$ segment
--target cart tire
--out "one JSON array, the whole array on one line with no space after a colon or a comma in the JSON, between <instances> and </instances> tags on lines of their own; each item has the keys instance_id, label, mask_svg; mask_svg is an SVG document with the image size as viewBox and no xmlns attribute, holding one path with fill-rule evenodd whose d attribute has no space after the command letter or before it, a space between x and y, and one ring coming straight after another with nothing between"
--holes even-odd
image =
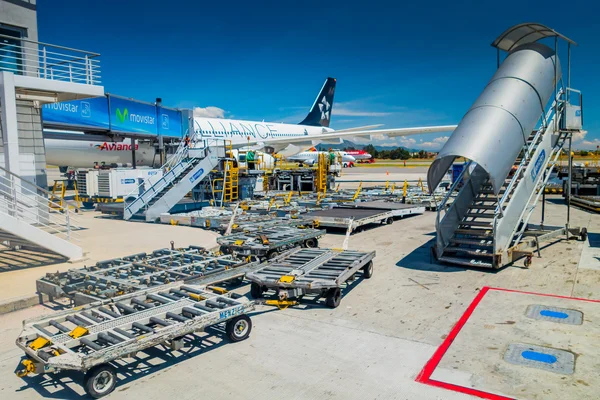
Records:
<instances>
[{"instance_id":1,"label":"cart tire","mask_svg":"<svg viewBox=\"0 0 600 400\"><path fill-rule=\"evenodd\" d=\"M371 261L363 267L363 275L365 279L368 279L372 277L373 273L373 262Z\"/></svg>"},{"instance_id":2,"label":"cart tire","mask_svg":"<svg viewBox=\"0 0 600 400\"><path fill-rule=\"evenodd\" d=\"M85 374L84 381L84 388L87 394L93 398L101 398L111 393L116 388L117 377L115 368L108 364L102 364L92 368Z\"/></svg>"},{"instance_id":3,"label":"cart tire","mask_svg":"<svg viewBox=\"0 0 600 400\"><path fill-rule=\"evenodd\" d=\"M222 245L221 247L220 245L220 250L222 254L229 254L229 247L227 246Z\"/></svg>"},{"instance_id":4,"label":"cart tire","mask_svg":"<svg viewBox=\"0 0 600 400\"><path fill-rule=\"evenodd\" d=\"M250 318L246 315L241 315L229 320L226 324L226 330L227 336L231 342L237 342L247 339L251 331L252 327L252 323Z\"/></svg>"},{"instance_id":5,"label":"cart tire","mask_svg":"<svg viewBox=\"0 0 600 400\"><path fill-rule=\"evenodd\" d=\"M93 209L94 207L94 203L92 202L83 202L82 205L84 209Z\"/></svg>"},{"instance_id":6,"label":"cart tire","mask_svg":"<svg viewBox=\"0 0 600 400\"><path fill-rule=\"evenodd\" d=\"M267 260L270 260L278 256L280 254L276 251L269 251L271 252L267 253Z\"/></svg>"},{"instance_id":7,"label":"cart tire","mask_svg":"<svg viewBox=\"0 0 600 400\"><path fill-rule=\"evenodd\" d=\"M310 238L305 241L304 244L306 248L317 248L318 246L318 240L315 238Z\"/></svg>"},{"instance_id":8,"label":"cart tire","mask_svg":"<svg viewBox=\"0 0 600 400\"><path fill-rule=\"evenodd\" d=\"M258 299L262 298L262 295L264 291L262 287L257 283L252 281L250 291L251 297L255 298L253 299Z\"/></svg>"},{"instance_id":9,"label":"cart tire","mask_svg":"<svg viewBox=\"0 0 600 400\"><path fill-rule=\"evenodd\" d=\"M585 242L586 240L587 242L588 234L587 228L582 228L580 235L580 240Z\"/></svg>"},{"instance_id":10,"label":"cart tire","mask_svg":"<svg viewBox=\"0 0 600 400\"><path fill-rule=\"evenodd\" d=\"M390 217L386 219L385 222L386 225L391 225L394 221L393 217Z\"/></svg>"},{"instance_id":11,"label":"cart tire","mask_svg":"<svg viewBox=\"0 0 600 400\"><path fill-rule=\"evenodd\" d=\"M326 301L326 305L331 308L336 308L339 306L342 297L340 288L331 288L327 293Z\"/></svg>"}]
</instances>

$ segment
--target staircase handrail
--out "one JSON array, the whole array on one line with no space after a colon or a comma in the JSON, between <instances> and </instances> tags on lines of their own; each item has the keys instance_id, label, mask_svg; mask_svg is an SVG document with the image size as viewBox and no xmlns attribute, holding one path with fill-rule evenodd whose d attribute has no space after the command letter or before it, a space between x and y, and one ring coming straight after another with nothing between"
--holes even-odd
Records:
<instances>
[{"instance_id":1,"label":"staircase handrail","mask_svg":"<svg viewBox=\"0 0 600 400\"><path fill-rule=\"evenodd\" d=\"M73 230L82 228L80 224L69 209L68 204L66 207L47 198L39 194L40 192L50 196L50 192L0 166L0 170L6 174L4 175L0 174L0 205L0 213L15 218L33 226L45 228L52 233L62 236L69 241L80 241L78 235L73 233Z\"/></svg>"},{"instance_id":2,"label":"staircase handrail","mask_svg":"<svg viewBox=\"0 0 600 400\"><path fill-rule=\"evenodd\" d=\"M538 181L532 194L528 202L521 215L520 220L524 222L519 229L515 229L513 237L516 238L514 244L518 244L522 237L527 226L527 222L528 222L534 209L531 205L532 204L536 205L547 183L560 155L560 150L563 146L566 138L561 135L555 146L552 148L552 152L549 156L546 166L551 164L549 171L544 167L546 171L544 178ZM559 124L562 116L562 108L559 109L557 124ZM530 201L534 196L534 202Z\"/></svg>"},{"instance_id":3,"label":"staircase handrail","mask_svg":"<svg viewBox=\"0 0 600 400\"><path fill-rule=\"evenodd\" d=\"M563 92L562 87L557 94L549 110L543 116L541 125L536 134L525 150L525 154L520 163L504 193L498 202L494 212L495 216L494 220L498 218L502 215L502 209L510 194L516 182L520 180L520 176L526 164L529 160L531 155L534 151L540 136L543 135L548 126L548 124L552 117L556 109L557 102L560 102L560 98Z\"/></svg>"},{"instance_id":4,"label":"staircase handrail","mask_svg":"<svg viewBox=\"0 0 600 400\"><path fill-rule=\"evenodd\" d=\"M439 205L437 210L436 225L440 226L439 225L441 212L443 211L446 212L446 205L452 194L462 180L467 170L468 170L474 161L470 160L465 163L463 169L455 180L450 187Z\"/></svg>"}]
</instances>

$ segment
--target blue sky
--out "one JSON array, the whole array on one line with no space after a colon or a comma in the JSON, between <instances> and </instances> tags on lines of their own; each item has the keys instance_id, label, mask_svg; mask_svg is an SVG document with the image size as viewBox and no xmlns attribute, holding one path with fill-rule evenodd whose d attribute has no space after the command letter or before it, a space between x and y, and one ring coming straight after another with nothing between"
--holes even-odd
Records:
<instances>
[{"instance_id":1,"label":"blue sky","mask_svg":"<svg viewBox=\"0 0 600 400\"><path fill-rule=\"evenodd\" d=\"M284 2L242 1L214 2L194 1L88 1L61 0L38 2L39 40L101 53L102 79L106 91L147 101L162 97L165 105L190 108L203 107L206 114L245 119L297 123L306 115L325 78L329 76L338 78L331 127L343 128L381 123L388 127L404 127L458 123L493 74L496 66L496 52L489 44L507 28L520 22L538 22L549 26L580 43L573 51L572 86L584 91L586 136L577 140L577 148L595 148L600 142L600 27L596 19L600 8L591 1L461 1L383 2L323 1ZM441 148L445 134L378 140L378 144L396 144L435 150Z\"/></svg>"}]
</instances>

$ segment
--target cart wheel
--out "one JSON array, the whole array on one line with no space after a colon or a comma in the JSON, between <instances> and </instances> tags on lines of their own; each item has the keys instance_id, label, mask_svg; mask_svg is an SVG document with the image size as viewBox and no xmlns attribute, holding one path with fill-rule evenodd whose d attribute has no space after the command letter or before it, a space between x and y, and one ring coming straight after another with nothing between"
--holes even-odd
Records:
<instances>
[{"instance_id":1,"label":"cart wheel","mask_svg":"<svg viewBox=\"0 0 600 400\"><path fill-rule=\"evenodd\" d=\"M386 219L385 222L386 225L391 225L394 221L393 217L390 217Z\"/></svg>"},{"instance_id":2,"label":"cart wheel","mask_svg":"<svg viewBox=\"0 0 600 400\"><path fill-rule=\"evenodd\" d=\"M372 277L373 273L373 263L371 260L368 264L363 267L363 275L365 279L368 279Z\"/></svg>"},{"instance_id":3,"label":"cart wheel","mask_svg":"<svg viewBox=\"0 0 600 400\"><path fill-rule=\"evenodd\" d=\"M331 288L327 293L326 301L326 305L331 308L336 308L339 306L342 297L340 288Z\"/></svg>"},{"instance_id":4,"label":"cart wheel","mask_svg":"<svg viewBox=\"0 0 600 400\"><path fill-rule=\"evenodd\" d=\"M318 247L318 240L315 238L309 238L311 239L307 239L304 243L306 248L314 248Z\"/></svg>"},{"instance_id":5,"label":"cart wheel","mask_svg":"<svg viewBox=\"0 0 600 400\"><path fill-rule=\"evenodd\" d=\"M220 245L220 250L222 254L229 254L229 247L227 246L222 245L221 247Z\"/></svg>"},{"instance_id":6,"label":"cart wheel","mask_svg":"<svg viewBox=\"0 0 600 400\"><path fill-rule=\"evenodd\" d=\"M117 379L116 371L110 364L101 364L87 371L84 378L84 388L87 394L93 398L100 398L109 394L115 389Z\"/></svg>"},{"instance_id":7,"label":"cart wheel","mask_svg":"<svg viewBox=\"0 0 600 400\"><path fill-rule=\"evenodd\" d=\"M261 298L264 291L263 289L258 283L252 282L251 285L250 293L253 298L257 299Z\"/></svg>"},{"instance_id":8,"label":"cart wheel","mask_svg":"<svg viewBox=\"0 0 600 400\"><path fill-rule=\"evenodd\" d=\"M582 228L580 235L580 240L583 241L587 241L588 235L588 233L587 228Z\"/></svg>"},{"instance_id":9,"label":"cart wheel","mask_svg":"<svg viewBox=\"0 0 600 400\"><path fill-rule=\"evenodd\" d=\"M94 207L94 203L92 202L83 202L82 205L84 209L93 209Z\"/></svg>"},{"instance_id":10,"label":"cart wheel","mask_svg":"<svg viewBox=\"0 0 600 400\"><path fill-rule=\"evenodd\" d=\"M531 266L532 262L532 257L530 254L528 257L527 255L524 262L524 266L527 268L529 268Z\"/></svg>"},{"instance_id":11,"label":"cart wheel","mask_svg":"<svg viewBox=\"0 0 600 400\"><path fill-rule=\"evenodd\" d=\"M230 320L226 324L226 332L229 339L233 342L238 342L243 340L247 338L251 331L252 327L252 323L250 319L247 315L241 315Z\"/></svg>"},{"instance_id":12,"label":"cart wheel","mask_svg":"<svg viewBox=\"0 0 600 400\"><path fill-rule=\"evenodd\" d=\"M270 260L278 256L280 254L276 251L270 251L267 255L267 259Z\"/></svg>"}]
</instances>

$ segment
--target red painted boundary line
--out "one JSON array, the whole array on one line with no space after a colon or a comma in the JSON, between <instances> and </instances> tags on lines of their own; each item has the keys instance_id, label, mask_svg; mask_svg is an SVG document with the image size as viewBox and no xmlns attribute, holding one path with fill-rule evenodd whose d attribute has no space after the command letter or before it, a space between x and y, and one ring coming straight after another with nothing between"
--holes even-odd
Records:
<instances>
[{"instance_id":1,"label":"red painted boundary line","mask_svg":"<svg viewBox=\"0 0 600 400\"><path fill-rule=\"evenodd\" d=\"M581 298L565 296L550 294L539 293L508 289L500 288L496 288L490 287L489 290L501 291L508 292L533 295L548 297L551 297L563 299L572 300L584 301L589 302L600 303L600 300Z\"/></svg>"},{"instance_id":2,"label":"red painted boundary line","mask_svg":"<svg viewBox=\"0 0 600 400\"><path fill-rule=\"evenodd\" d=\"M416 378L417 382L454 391L460 392L474 396L494 400L513 400L513 399L484 392L474 389L434 380L430 379L431 376L446 352L460 331L464 326L475 309L479 304L483 298L491 288L489 287L483 287L456 324L444 341L425 365L423 369Z\"/></svg>"},{"instance_id":3,"label":"red painted boundary line","mask_svg":"<svg viewBox=\"0 0 600 400\"><path fill-rule=\"evenodd\" d=\"M512 398L498 395L440 381L430 379L432 374L439 364L446 352L483 298L490 290L541 296L598 303L600 303L600 300L589 299L555 295L499 288L486 287L482 288L441 345L426 364L415 380L417 382L458 392L490 400L515 400Z\"/></svg>"}]
</instances>

